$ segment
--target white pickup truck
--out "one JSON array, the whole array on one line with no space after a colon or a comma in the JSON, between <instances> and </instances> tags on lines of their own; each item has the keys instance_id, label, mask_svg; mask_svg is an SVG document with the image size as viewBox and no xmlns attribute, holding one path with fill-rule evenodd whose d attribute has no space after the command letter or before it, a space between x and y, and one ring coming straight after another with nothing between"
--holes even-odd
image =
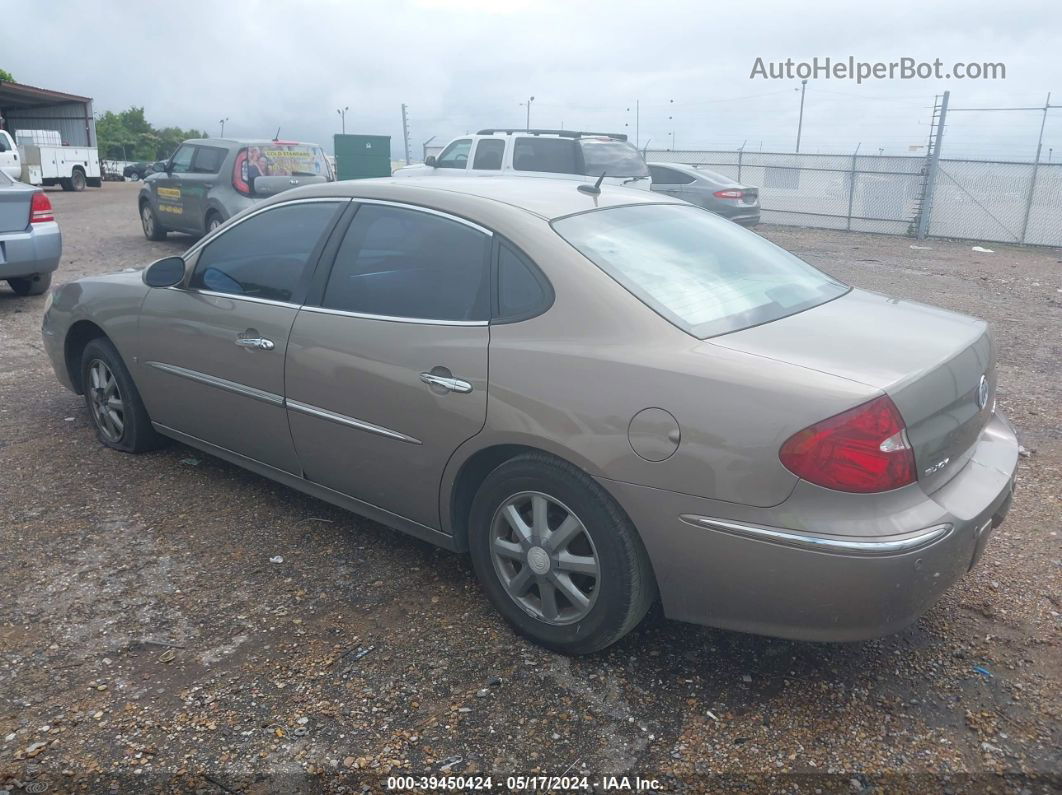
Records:
<instances>
[{"instance_id":1,"label":"white pickup truck","mask_svg":"<svg viewBox=\"0 0 1062 795\"><path fill-rule=\"evenodd\" d=\"M6 130L0 130L0 169L11 178L33 185L44 186L60 185L66 191L81 191L87 187L101 187L101 172L98 151L94 147L64 146L60 143L50 144L43 142L56 134L49 131L23 131L19 132L20 142L18 146ZM26 136L27 132L32 132L36 135Z\"/></svg>"}]
</instances>

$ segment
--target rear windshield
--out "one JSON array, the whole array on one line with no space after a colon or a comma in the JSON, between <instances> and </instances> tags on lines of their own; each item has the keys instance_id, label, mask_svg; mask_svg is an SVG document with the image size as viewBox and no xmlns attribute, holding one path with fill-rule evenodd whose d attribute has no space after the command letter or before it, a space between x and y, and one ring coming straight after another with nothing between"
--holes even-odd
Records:
<instances>
[{"instance_id":1,"label":"rear windshield","mask_svg":"<svg viewBox=\"0 0 1062 795\"><path fill-rule=\"evenodd\" d=\"M691 335L702 339L769 322L810 308L845 294L850 288L756 234L704 210L685 204L627 206L592 211L554 221L553 228L569 243L657 313Z\"/></svg>"},{"instance_id":2,"label":"rear windshield","mask_svg":"<svg viewBox=\"0 0 1062 795\"><path fill-rule=\"evenodd\" d=\"M249 146L237 157L244 181L249 181L248 176L322 176L329 180L334 180L329 162L322 148L316 145L293 143L273 143Z\"/></svg>"},{"instance_id":3,"label":"rear windshield","mask_svg":"<svg viewBox=\"0 0 1062 795\"><path fill-rule=\"evenodd\" d=\"M593 176L599 176L604 172L607 177L649 177L648 167L637 149L628 142L609 140L580 139L583 163L582 174Z\"/></svg>"},{"instance_id":4,"label":"rear windshield","mask_svg":"<svg viewBox=\"0 0 1062 795\"><path fill-rule=\"evenodd\" d=\"M514 145L513 168L519 171L525 171L600 176L604 172L606 177L648 177L648 168L637 149L629 143L615 140L528 137L517 138Z\"/></svg>"}]
</instances>

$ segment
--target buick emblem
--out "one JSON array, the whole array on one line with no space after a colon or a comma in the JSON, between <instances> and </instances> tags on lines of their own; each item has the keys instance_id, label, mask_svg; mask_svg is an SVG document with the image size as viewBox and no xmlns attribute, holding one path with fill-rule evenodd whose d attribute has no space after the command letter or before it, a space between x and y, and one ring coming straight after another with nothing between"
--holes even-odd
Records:
<instances>
[{"instance_id":1,"label":"buick emblem","mask_svg":"<svg viewBox=\"0 0 1062 795\"><path fill-rule=\"evenodd\" d=\"M977 400L980 409L984 409L987 405L989 394L989 386L985 375L982 375L979 382Z\"/></svg>"}]
</instances>

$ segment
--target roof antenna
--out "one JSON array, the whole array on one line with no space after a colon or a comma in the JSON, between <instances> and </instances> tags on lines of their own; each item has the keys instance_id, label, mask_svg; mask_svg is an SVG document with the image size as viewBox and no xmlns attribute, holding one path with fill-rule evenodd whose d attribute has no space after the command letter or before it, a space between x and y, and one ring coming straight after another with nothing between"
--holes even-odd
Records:
<instances>
[{"instance_id":1,"label":"roof antenna","mask_svg":"<svg viewBox=\"0 0 1062 795\"><path fill-rule=\"evenodd\" d=\"M603 172L593 185L585 184L580 184L577 189L582 192L592 195L599 195L601 192L600 186L607 172Z\"/></svg>"},{"instance_id":2,"label":"roof antenna","mask_svg":"<svg viewBox=\"0 0 1062 795\"><path fill-rule=\"evenodd\" d=\"M275 142L279 140L280 125L278 127L273 140Z\"/></svg>"}]
</instances>

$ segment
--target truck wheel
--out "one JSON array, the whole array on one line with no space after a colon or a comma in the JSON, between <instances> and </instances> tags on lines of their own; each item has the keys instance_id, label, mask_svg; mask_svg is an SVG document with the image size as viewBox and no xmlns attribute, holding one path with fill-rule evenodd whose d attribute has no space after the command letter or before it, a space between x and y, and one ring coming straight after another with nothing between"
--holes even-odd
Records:
<instances>
[{"instance_id":1,"label":"truck wheel","mask_svg":"<svg viewBox=\"0 0 1062 795\"><path fill-rule=\"evenodd\" d=\"M79 192L85 190L86 186L86 176L83 170L76 168L72 171L70 180L73 191Z\"/></svg>"},{"instance_id":2,"label":"truck wheel","mask_svg":"<svg viewBox=\"0 0 1062 795\"><path fill-rule=\"evenodd\" d=\"M73 191L74 189L73 184L71 179L62 178L58 180L63 191Z\"/></svg>"},{"instance_id":3,"label":"truck wheel","mask_svg":"<svg viewBox=\"0 0 1062 795\"><path fill-rule=\"evenodd\" d=\"M49 289L52 279L52 272L24 277L10 278L7 281L12 290L19 296L34 296L43 294Z\"/></svg>"},{"instance_id":4,"label":"truck wheel","mask_svg":"<svg viewBox=\"0 0 1062 795\"><path fill-rule=\"evenodd\" d=\"M143 231L146 238L153 241L160 241L165 239L168 231L160 225L157 215L148 201L143 201L140 211Z\"/></svg>"}]
</instances>

